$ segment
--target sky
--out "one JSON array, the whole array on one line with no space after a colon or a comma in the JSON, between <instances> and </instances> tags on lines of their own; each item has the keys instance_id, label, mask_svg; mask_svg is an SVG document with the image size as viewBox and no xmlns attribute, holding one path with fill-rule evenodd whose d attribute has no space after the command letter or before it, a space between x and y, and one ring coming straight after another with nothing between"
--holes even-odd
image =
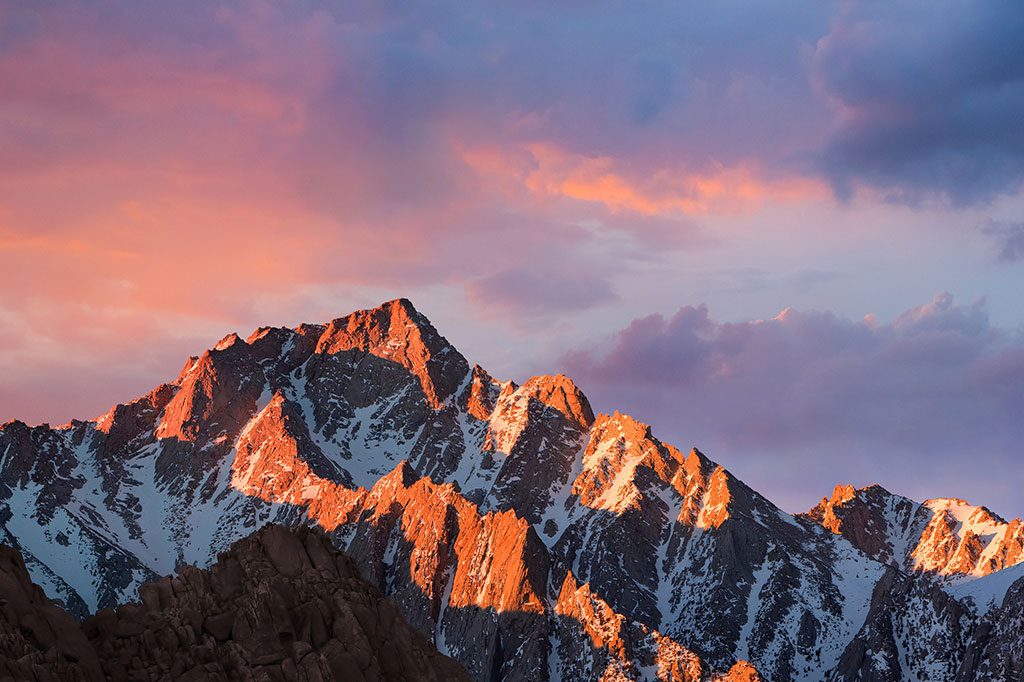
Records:
<instances>
[{"instance_id":1,"label":"sky","mask_svg":"<svg viewBox=\"0 0 1024 682\"><path fill-rule=\"evenodd\" d=\"M879 484L916 499L958 496L1007 517L1024 516L1024 245L1024 12L1018 0L673 1L503 2L140 1L0 2L0 419L52 423L94 417L175 377L184 362L232 331L324 321L401 296L409 298L462 353L501 379L562 372L574 378L598 411L630 413L680 449L696 446L785 509L804 511L840 483Z\"/></svg>"}]
</instances>

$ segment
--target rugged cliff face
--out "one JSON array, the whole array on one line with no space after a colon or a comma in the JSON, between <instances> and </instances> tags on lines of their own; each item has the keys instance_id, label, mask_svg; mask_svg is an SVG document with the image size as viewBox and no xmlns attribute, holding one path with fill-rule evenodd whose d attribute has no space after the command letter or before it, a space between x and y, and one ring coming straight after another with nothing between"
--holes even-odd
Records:
<instances>
[{"instance_id":1,"label":"rugged cliff face","mask_svg":"<svg viewBox=\"0 0 1024 682\"><path fill-rule=\"evenodd\" d=\"M658 440L646 425L624 414L594 415L584 394L566 376L537 376L521 385L496 381L479 366L472 366L407 301L398 300L321 325L259 329L245 340L233 334L185 365L178 379L97 419L54 428L11 422L0 428L0 518L3 541L20 548L34 579L78 616L134 598L139 585L187 564L209 565L226 546L268 522L322 527L439 650L459 660L476 680L575 680L582 671L611 679L666 679L688 675L727 675L759 674L765 680L820 680L848 669L850 646L864 639L868 616L903 606L875 598L895 568L918 575L975 577L1019 561L1020 522L1007 524L949 501L911 502L878 490L841 490L806 515L787 515L696 449L682 451ZM965 600L965 628L982 621L981 610Z\"/></svg>"},{"instance_id":2,"label":"rugged cliff face","mask_svg":"<svg viewBox=\"0 0 1024 682\"><path fill-rule=\"evenodd\" d=\"M79 624L44 597L40 588L32 584L16 550L0 547L0 633L0 676L20 680L252 680L369 682L373 680L457 682L470 679L462 666L438 653L417 630L406 623L396 606L362 578L353 561L336 549L322 532L269 526L236 543L206 570L187 566L177 575L141 587L142 602L104 609Z\"/></svg>"},{"instance_id":3,"label":"rugged cliff face","mask_svg":"<svg viewBox=\"0 0 1024 682\"><path fill-rule=\"evenodd\" d=\"M1024 561L1024 523L1019 519L1007 522L984 507L971 505L960 499L932 499L921 504L889 492L877 485L860 489L839 485L830 498L825 498L806 515L833 532L842 535L871 557L909 572L921 572L951 583L969 577L980 577Z\"/></svg>"}]
</instances>

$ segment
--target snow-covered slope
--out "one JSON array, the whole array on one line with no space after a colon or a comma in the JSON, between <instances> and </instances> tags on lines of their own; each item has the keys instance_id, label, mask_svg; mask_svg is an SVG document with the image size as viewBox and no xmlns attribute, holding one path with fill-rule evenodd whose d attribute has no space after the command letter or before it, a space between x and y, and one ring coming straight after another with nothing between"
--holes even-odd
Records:
<instances>
[{"instance_id":1,"label":"snow-covered slope","mask_svg":"<svg viewBox=\"0 0 1024 682\"><path fill-rule=\"evenodd\" d=\"M581 673L566 657L585 656L588 673L615 679L677 679L693 674L749 678L756 669L765 680L819 680L865 669L856 653L894 641L894 610L956 633L986 617L936 586L963 623L917 613L928 600L902 597L925 578L905 578L884 564L911 570L920 550L955 535L957 548L941 566L956 566L958 548L983 542L969 573L1014 562L1017 527L950 503L919 504L884 494L859 508L845 489L804 517L790 517L697 450L681 451L657 439L647 426L624 414L594 415L584 394L566 376L537 376L521 385L497 381L469 363L407 301L398 300L321 325L260 329L244 340L233 334L186 364L176 380L95 420L54 428L11 422L0 428L0 517L4 542L22 549L34 579L79 614L132 598L139 584L187 563L208 566L222 549L267 522L320 525L400 607L408 620L480 680L575 680ZM953 669L966 651L957 637L928 670ZM901 679L891 665L879 680Z\"/></svg>"},{"instance_id":2,"label":"snow-covered slope","mask_svg":"<svg viewBox=\"0 0 1024 682\"><path fill-rule=\"evenodd\" d=\"M926 573L950 583L973 579L1024 562L1024 522L1018 519L1007 522L984 507L971 505L964 500L947 498L933 499L920 503L892 493L877 485L859 489L841 485L808 513L806 517L847 538L868 555L906 571Z\"/></svg>"},{"instance_id":3,"label":"snow-covered slope","mask_svg":"<svg viewBox=\"0 0 1024 682\"><path fill-rule=\"evenodd\" d=\"M1011 587L1018 581L1024 578L1024 562L990 574L976 580L964 581L947 588L946 591L958 599L968 601L980 615L984 615L993 609L1000 608L1003 604L1005 598Z\"/></svg>"}]
</instances>

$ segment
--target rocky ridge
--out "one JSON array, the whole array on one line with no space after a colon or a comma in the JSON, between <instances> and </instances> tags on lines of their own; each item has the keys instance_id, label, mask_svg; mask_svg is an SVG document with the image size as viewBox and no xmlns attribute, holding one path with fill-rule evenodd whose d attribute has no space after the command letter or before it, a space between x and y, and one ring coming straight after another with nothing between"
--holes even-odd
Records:
<instances>
[{"instance_id":1,"label":"rocky ridge","mask_svg":"<svg viewBox=\"0 0 1024 682\"><path fill-rule=\"evenodd\" d=\"M3 540L22 549L34 578L78 614L129 599L140 584L188 563L208 565L218 550L267 522L321 526L438 649L463 663L474 679L577 679L579 660L589 660L588 673L636 680L683 674L696 659L704 675L760 675L764 680L839 679L872 613L895 606L875 597L892 570L884 565L904 550L888 533L880 535L849 515L841 500L798 518L785 513L694 448L686 453L658 440L644 424L622 414L594 415L583 393L564 376L535 377L521 385L498 381L468 362L406 301L398 300L321 325L259 329L245 340L231 334L200 357L189 359L177 380L96 420L55 428L10 422L0 430L0 488ZM965 619L980 624L983 611L964 601ZM910 506L907 530L925 514Z\"/></svg>"},{"instance_id":2,"label":"rocky ridge","mask_svg":"<svg viewBox=\"0 0 1024 682\"><path fill-rule=\"evenodd\" d=\"M808 517L833 532L842 535L871 557L905 571L925 573L948 581L981 576L1024 562L1024 523L1020 518L1007 522L984 507L971 505L961 499L933 499L920 503L892 493L877 485L859 489L839 484L830 498L825 498L807 513Z\"/></svg>"},{"instance_id":3,"label":"rocky ridge","mask_svg":"<svg viewBox=\"0 0 1024 682\"><path fill-rule=\"evenodd\" d=\"M381 682L406 680L448 682L470 680L464 668L435 651L420 632L407 624L395 606L362 578L351 559L339 552L322 532L269 526L236 543L207 569L184 566L178 575L141 586L141 600L101 610L78 625L67 613L50 603L39 587L32 584L17 551L0 547L0 679L35 680L215 681L241 680Z\"/></svg>"}]
</instances>

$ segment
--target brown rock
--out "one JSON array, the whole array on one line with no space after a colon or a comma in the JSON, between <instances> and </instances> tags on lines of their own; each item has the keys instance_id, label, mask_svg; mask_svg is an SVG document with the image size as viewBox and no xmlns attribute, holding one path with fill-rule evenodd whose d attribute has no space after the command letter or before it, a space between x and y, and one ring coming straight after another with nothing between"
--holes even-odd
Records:
<instances>
[{"instance_id":1,"label":"brown rock","mask_svg":"<svg viewBox=\"0 0 1024 682\"><path fill-rule=\"evenodd\" d=\"M142 588L143 602L100 611L80 625L45 598L39 588L31 584L18 552L0 546L0 679L92 681L131 679L211 680L245 679L278 681L303 680L457 681L470 679L459 665L435 651L419 632L407 625L395 606L362 579L352 561L336 550L322 532L300 528L293 531L272 525L241 541L208 570L183 569L178 577ZM229 577L238 580L235 590L215 589ZM365 625L352 615L351 604L367 617ZM334 637L328 637L328 623L333 624ZM332 594L331 603L321 598Z\"/></svg>"}]
</instances>

